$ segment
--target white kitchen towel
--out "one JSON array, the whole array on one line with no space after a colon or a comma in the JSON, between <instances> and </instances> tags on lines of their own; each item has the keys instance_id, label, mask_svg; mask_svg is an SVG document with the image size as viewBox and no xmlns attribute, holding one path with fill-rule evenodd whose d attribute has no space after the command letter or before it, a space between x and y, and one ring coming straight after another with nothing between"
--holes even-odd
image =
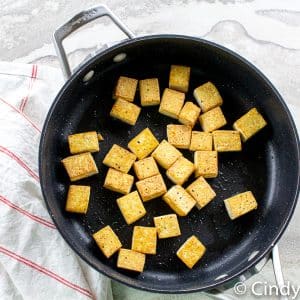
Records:
<instances>
[{"instance_id":1,"label":"white kitchen towel","mask_svg":"<svg viewBox=\"0 0 300 300\"><path fill-rule=\"evenodd\" d=\"M52 102L64 82L60 70L39 65L16 64L0 62L0 197L0 300L31 299L90 299L112 300L110 280L92 269L73 252L62 238L48 215L40 189L38 171L38 152L41 129L48 110Z\"/></svg>"}]
</instances>

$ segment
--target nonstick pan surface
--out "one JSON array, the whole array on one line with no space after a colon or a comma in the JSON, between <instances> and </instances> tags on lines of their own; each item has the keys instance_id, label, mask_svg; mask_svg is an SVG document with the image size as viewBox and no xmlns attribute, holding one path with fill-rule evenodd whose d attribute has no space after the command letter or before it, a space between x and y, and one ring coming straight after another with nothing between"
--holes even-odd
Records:
<instances>
[{"instance_id":1,"label":"nonstick pan surface","mask_svg":"<svg viewBox=\"0 0 300 300\"><path fill-rule=\"evenodd\" d=\"M76 253L97 270L116 280L134 287L151 291L168 293L189 292L210 289L243 273L268 254L285 229L295 207L299 185L299 143L296 130L290 114L283 100L268 80L251 64L236 54L218 45L196 38L171 35L158 35L139 38L121 43L99 54L80 67L66 83L57 96L49 112L43 129L40 147L40 178L44 197L53 220L63 236ZM147 255L145 270L141 275L116 268L116 254L110 259L105 258L90 236L105 225L110 225L120 238L125 248L130 248L133 225L153 226L153 217L173 212L160 198L145 203L147 215L131 226L127 226L115 202L120 195L102 188L107 169L101 162L113 143L126 147L129 140L148 126L159 140L166 139L166 125L177 121L158 113L158 106L143 108L137 124L132 127L108 117L113 104L112 93L117 78L122 75L140 79L158 77L161 91L168 86L168 80L170 64L184 64L192 67L190 86L186 100L193 101L192 90L209 79L216 85L225 101L222 108L229 124L224 129L230 129L233 122L253 107L257 107L267 120L268 126L243 145L243 151L239 153L219 153L219 177L208 180L217 194L216 199L199 211L195 207L187 217L178 217L182 233L180 237L158 241L157 255ZM64 207L70 182L60 160L69 155L67 140L67 135L97 129L106 139L100 144L101 150L94 155L100 174L75 183L91 185L92 189L88 215L82 216L65 212ZM258 209L234 221L230 220L225 210L223 199L247 190L252 190L258 202ZM191 271L174 255L180 245L194 233L207 247L207 253ZM118 63L113 62L113 58L119 53L126 53L126 59ZM91 70L95 71L94 76L89 82L83 82L84 75ZM184 156L192 160L192 154L184 151ZM138 92L134 103L139 104ZM173 184L166 180L168 188Z\"/></svg>"}]
</instances>

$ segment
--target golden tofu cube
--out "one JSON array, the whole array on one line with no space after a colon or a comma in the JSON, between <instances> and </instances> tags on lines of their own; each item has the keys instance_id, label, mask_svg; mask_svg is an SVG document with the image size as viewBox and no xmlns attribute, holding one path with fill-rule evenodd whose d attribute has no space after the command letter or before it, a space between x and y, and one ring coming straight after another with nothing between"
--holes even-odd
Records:
<instances>
[{"instance_id":1,"label":"golden tofu cube","mask_svg":"<svg viewBox=\"0 0 300 300\"><path fill-rule=\"evenodd\" d=\"M137 87L138 81L138 80L131 78L123 76L120 76L118 80L115 88L113 97L114 99L118 99L119 98L133 103L134 99Z\"/></svg>"},{"instance_id":2,"label":"golden tofu cube","mask_svg":"<svg viewBox=\"0 0 300 300\"><path fill-rule=\"evenodd\" d=\"M148 79L140 80L139 82L140 94L141 102L141 106L150 106L159 105L160 103L160 92L159 83L157 78L151 78L153 79Z\"/></svg>"},{"instance_id":3,"label":"golden tofu cube","mask_svg":"<svg viewBox=\"0 0 300 300\"><path fill-rule=\"evenodd\" d=\"M200 260L205 253L206 252L206 248L197 237L193 235L185 241L185 242L178 250L176 254L179 259L189 268L192 269L195 264Z\"/></svg>"},{"instance_id":4,"label":"golden tofu cube","mask_svg":"<svg viewBox=\"0 0 300 300\"><path fill-rule=\"evenodd\" d=\"M157 198L163 195L167 190L167 189L162 176L159 174L136 182L136 186L141 197L144 202Z\"/></svg>"},{"instance_id":5,"label":"golden tofu cube","mask_svg":"<svg viewBox=\"0 0 300 300\"><path fill-rule=\"evenodd\" d=\"M78 180L97 174L98 174L98 169L94 160L93 156L89 152L87 153L79 154L70 156L63 159L62 162L68 174L70 179L72 182Z\"/></svg>"},{"instance_id":6,"label":"golden tofu cube","mask_svg":"<svg viewBox=\"0 0 300 300\"><path fill-rule=\"evenodd\" d=\"M178 121L183 124L191 126L193 128L200 114L200 110L201 111L199 107L193 103L188 101L188 102L185 103L182 109L179 114Z\"/></svg>"},{"instance_id":7,"label":"golden tofu cube","mask_svg":"<svg viewBox=\"0 0 300 300\"><path fill-rule=\"evenodd\" d=\"M263 128L267 125L267 124L262 115L258 112L256 108L253 108L235 122L234 121L233 128L236 130L240 132L243 142L245 142Z\"/></svg>"},{"instance_id":8,"label":"golden tofu cube","mask_svg":"<svg viewBox=\"0 0 300 300\"><path fill-rule=\"evenodd\" d=\"M129 249L125 249L121 248L119 252L117 263L117 267L120 268L132 271L141 272L143 271L145 263L146 257L146 255Z\"/></svg>"},{"instance_id":9,"label":"golden tofu cube","mask_svg":"<svg viewBox=\"0 0 300 300\"><path fill-rule=\"evenodd\" d=\"M97 137L99 142L102 141L104 141L104 138L101 133L97 133Z\"/></svg>"},{"instance_id":10,"label":"golden tofu cube","mask_svg":"<svg viewBox=\"0 0 300 300\"><path fill-rule=\"evenodd\" d=\"M230 152L241 151L242 149L240 134L238 131L232 130L219 130L212 132L213 137L214 149L215 150L219 152Z\"/></svg>"},{"instance_id":11,"label":"golden tofu cube","mask_svg":"<svg viewBox=\"0 0 300 300\"><path fill-rule=\"evenodd\" d=\"M129 225L135 222L141 218L146 214L146 211L143 204L137 191L135 191L128 194L117 199L117 203L120 210L127 224Z\"/></svg>"},{"instance_id":12,"label":"golden tofu cube","mask_svg":"<svg viewBox=\"0 0 300 300\"><path fill-rule=\"evenodd\" d=\"M199 121L203 131L207 132L211 132L216 130L226 125L228 123L227 122L220 107L217 107L213 109L201 115L200 114Z\"/></svg>"},{"instance_id":13,"label":"golden tofu cube","mask_svg":"<svg viewBox=\"0 0 300 300\"><path fill-rule=\"evenodd\" d=\"M107 258L111 257L114 253L118 251L122 246L122 245L118 237L114 232L110 226L106 226L93 234L93 237L97 244L100 249Z\"/></svg>"},{"instance_id":14,"label":"golden tofu cube","mask_svg":"<svg viewBox=\"0 0 300 300\"><path fill-rule=\"evenodd\" d=\"M177 65L171 65L169 80L169 88L183 92L187 92L188 91L190 76L190 67Z\"/></svg>"},{"instance_id":15,"label":"golden tofu cube","mask_svg":"<svg viewBox=\"0 0 300 300\"><path fill-rule=\"evenodd\" d=\"M184 149L189 149L191 138L192 129L190 126L184 125L180 125L170 124L168 125L167 126L167 135L168 141L169 143L177 148Z\"/></svg>"},{"instance_id":16,"label":"golden tofu cube","mask_svg":"<svg viewBox=\"0 0 300 300\"><path fill-rule=\"evenodd\" d=\"M206 83L198 87L194 90L193 94L200 107L203 112L206 112L218 106L222 106L223 100L217 89L213 83L209 82Z\"/></svg>"},{"instance_id":17,"label":"golden tofu cube","mask_svg":"<svg viewBox=\"0 0 300 300\"><path fill-rule=\"evenodd\" d=\"M216 194L209 184L208 185L207 181L201 176L198 178L186 188L186 191L197 201L196 206L199 210L200 209L207 205L209 202L215 198Z\"/></svg>"},{"instance_id":18,"label":"golden tofu cube","mask_svg":"<svg viewBox=\"0 0 300 300\"><path fill-rule=\"evenodd\" d=\"M196 204L196 202L193 198L183 187L179 185L175 185L169 189L167 193L163 196L163 200L180 216L186 216Z\"/></svg>"},{"instance_id":19,"label":"golden tofu cube","mask_svg":"<svg viewBox=\"0 0 300 300\"><path fill-rule=\"evenodd\" d=\"M246 192L238 194L232 197L225 199L224 202L226 209L231 220L233 220L253 210L257 209L257 202L252 192L250 191L246 191Z\"/></svg>"},{"instance_id":20,"label":"golden tofu cube","mask_svg":"<svg viewBox=\"0 0 300 300\"><path fill-rule=\"evenodd\" d=\"M140 180L157 175L159 174L159 170L157 164L154 159L153 157L148 157L134 163L134 165L133 165L135 173L138 179Z\"/></svg>"},{"instance_id":21,"label":"golden tofu cube","mask_svg":"<svg viewBox=\"0 0 300 300\"><path fill-rule=\"evenodd\" d=\"M181 233L178 221L177 216L176 214L167 214L169 215L164 215L156 217L154 217L154 223L157 230L158 236L161 239L174 237L182 235L181 234Z\"/></svg>"},{"instance_id":22,"label":"golden tofu cube","mask_svg":"<svg viewBox=\"0 0 300 300\"><path fill-rule=\"evenodd\" d=\"M179 114L184 104L185 96L185 94L171 89L166 88L163 93L159 109L159 113L160 113L167 116L171 118L178 119Z\"/></svg>"},{"instance_id":23,"label":"golden tofu cube","mask_svg":"<svg viewBox=\"0 0 300 300\"><path fill-rule=\"evenodd\" d=\"M213 178L217 177L218 173L218 160L217 151L197 151L195 152L194 153L195 175L197 177L202 176L206 178Z\"/></svg>"},{"instance_id":24,"label":"golden tofu cube","mask_svg":"<svg viewBox=\"0 0 300 300\"><path fill-rule=\"evenodd\" d=\"M136 159L136 155L116 144L114 144L104 158L103 163L105 165L120 171L124 173L128 173L128 172L132 166Z\"/></svg>"},{"instance_id":25,"label":"golden tofu cube","mask_svg":"<svg viewBox=\"0 0 300 300\"><path fill-rule=\"evenodd\" d=\"M90 186L70 185L68 192L66 204L65 209L66 211L76 213L81 213L85 214L87 211L89 202L90 194Z\"/></svg>"},{"instance_id":26,"label":"golden tofu cube","mask_svg":"<svg viewBox=\"0 0 300 300\"><path fill-rule=\"evenodd\" d=\"M151 227L135 226L133 231L132 242L132 250L142 253L147 254L156 254L157 238L157 231L155 227Z\"/></svg>"},{"instance_id":27,"label":"golden tofu cube","mask_svg":"<svg viewBox=\"0 0 300 300\"><path fill-rule=\"evenodd\" d=\"M135 125L141 111L141 108L138 106L125 100L118 98L115 102L110 112L110 116L130 125Z\"/></svg>"},{"instance_id":28,"label":"golden tofu cube","mask_svg":"<svg viewBox=\"0 0 300 300\"><path fill-rule=\"evenodd\" d=\"M99 144L97 135L96 131L90 131L92 132L87 132L74 134L68 136L68 140L70 152L71 154L75 154L87 152L98 152L99 150Z\"/></svg>"},{"instance_id":29,"label":"golden tofu cube","mask_svg":"<svg viewBox=\"0 0 300 300\"><path fill-rule=\"evenodd\" d=\"M147 128L142 131L128 143L128 148L139 158L137 159L142 159L146 157L160 144L149 128Z\"/></svg>"},{"instance_id":30,"label":"golden tofu cube","mask_svg":"<svg viewBox=\"0 0 300 300\"><path fill-rule=\"evenodd\" d=\"M117 192L123 194L128 194L130 191L134 182L134 177L131 175L124 173L121 172L111 168L109 168L107 173L103 187L112 191Z\"/></svg>"},{"instance_id":31,"label":"golden tofu cube","mask_svg":"<svg viewBox=\"0 0 300 300\"><path fill-rule=\"evenodd\" d=\"M169 179L174 183L178 185L181 185L188 180L188 179L195 169L194 164L184 157L182 156L178 158L178 160L167 170L166 174Z\"/></svg>"},{"instance_id":32,"label":"golden tofu cube","mask_svg":"<svg viewBox=\"0 0 300 300\"><path fill-rule=\"evenodd\" d=\"M204 150L209 151L213 150L213 141L212 134L208 132L194 131L192 131L191 137L191 141L189 149L191 151L200 151Z\"/></svg>"}]
</instances>

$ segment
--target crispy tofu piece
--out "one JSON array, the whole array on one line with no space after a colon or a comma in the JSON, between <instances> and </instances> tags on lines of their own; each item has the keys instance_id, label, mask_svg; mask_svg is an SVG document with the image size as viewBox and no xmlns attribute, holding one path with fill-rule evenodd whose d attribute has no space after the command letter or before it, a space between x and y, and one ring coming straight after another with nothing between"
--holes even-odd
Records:
<instances>
[{"instance_id":1,"label":"crispy tofu piece","mask_svg":"<svg viewBox=\"0 0 300 300\"><path fill-rule=\"evenodd\" d=\"M199 210L200 209L207 205L209 202L215 198L216 194L209 184L208 185L207 181L201 176L198 178L186 188L186 191L197 201L196 206Z\"/></svg>"},{"instance_id":2,"label":"crispy tofu piece","mask_svg":"<svg viewBox=\"0 0 300 300\"><path fill-rule=\"evenodd\" d=\"M190 126L184 125L180 125L170 124L168 125L167 126L167 135L168 141L169 143L177 148L184 149L189 149L191 138L192 129Z\"/></svg>"},{"instance_id":3,"label":"crispy tofu piece","mask_svg":"<svg viewBox=\"0 0 300 300\"><path fill-rule=\"evenodd\" d=\"M118 251L122 246L122 245L118 237L114 232L110 226L106 226L93 234L93 237L97 244L100 249L107 258L111 257L114 253Z\"/></svg>"},{"instance_id":4,"label":"crispy tofu piece","mask_svg":"<svg viewBox=\"0 0 300 300\"><path fill-rule=\"evenodd\" d=\"M178 158L178 160L167 170L166 174L169 179L174 183L178 185L181 185L188 180L188 179L195 169L194 164L184 157L182 156Z\"/></svg>"},{"instance_id":5,"label":"crispy tofu piece","mask_svg":"<svg viewBox=\"0 0 300 300\"><path fill-rule=\"evenodd\" d=\"M201 115L200 114L199 121L203 131L207 132L211 132L216 130L226 125L228 123L227 122L223 113L220 107L217 107L213 109Z\"/></svg>"},{"instance_id":6,"label":"crispy tofu piece","mask_svg":"<svg viewBox=\"0 0 300 300\"><path fill-rule=\"evenodd\" d=\"M157 238L157 231L155 227L151 227L135 226L133 231L132 242L132 250L142 253L147 254L156 254Z\"/></svg>"},{"instance_id":7,"label":"crispy tofu piece","mask_svg":"<svg viewBox=\"0 0 300 300\"><path fill-rule=\"evenodd\" d=\"M123 76L120 76L118 80L114 91L113 98L116 99L122 99L133 103L135 95L137 87L138 81L138 80L131 78Z\"/></svg>"},{"instance_id":8,"label":"crispy tofu piece","mask_svg":"<svg viewBox=\"0 0 300 300\"><path fill-rule=\"evenodd\" d=\"M188 91L190 75L190 67L177 65L171 65L169 80L169 88L183 92L187 92Z\"/></svg>"},{"instance_id":9,"label":"crispy tofu piece","mask_svg":"<svg viewBox=\"0 0 300 300\"><path fill-rule=\"evenodd\" d=\"M62 162L68 174L70 179L72 182L78 180L97 174L98 174L98 169L94 160L94 159L90 152L86 153L78 154L67 157L62 160Z\"/></svg>"},{"instance_id":10,"label":"crispy tofu piece","mask_svg":"<svg viewBox=\"0 0 300 300\"><path fill-rule=\"evenodd\" d=\"M169 189L167 193L163 196L163 200L180 216L186 216L196 204L196 202L190 194L186 192L186 191L182 186L176 185Z\"/></svg>"},{"instance_id":11,"label":"crispy tofu piece","mask_svg":"<svg viewBox=\"0 0 300 300\"><path fill-rule=\"evenodd\" d=\"M141 197L144 202L157 198L163 195L167 190L167 189L162 176L160 174L158 175L152 176L136 182L136 186Z\"/></svg>"},{"instance_id":12,"label":"crispy tofu piece","mask_svg":"<svg viewBox=\"0 0 300 300\"><path fill-rule=\"evenodd\" d=\"M160 144L149 128L147 128L142 131L128 143L128 148L139 158L137 159L142 159L146 157Z\"/></svg>"},{"instance_id":13,"label":"crispy tofu piece","mask_svg":"<svg viewBox=\"0 0 300 300\"><path fill-rule=\"evenodd\" d=\"M191 137L191 141L189 149L191 151L199 151L204 150L209 151L213 150L213 141L212 134L208 132L194 131L192 131Z\"/></svg>"},{"instance_id":14,"label":"crispy tofu piece","mask_svg":"<svg viewBox=\"0 0 300 300\"><path fill-rule=\"evenodd\" d=\"M109 190L123 194L128 194L130 191L134 182L134 178L132 175L126 174L111 168L109 168L106 176L104 184L104 188L109 189Z\"/></svg>"},{"instance_id":15,"label":"crispy tofu piece","mask_svg":"<svg viewBox=\"0 0 300 300\"><path fill-rule=\"evenodd\" d=\"M195 264L200 260L205 253L206 252L206 248L197 237L193 235L189 238L186 241L178 250L176 254L179 259L189 268L192 269Z\"/></svg>"},{"instance_id":16,"label":"crispy tofu piece","mask_svg":"<svg viewBox=\"0 0 300 300\"><path fill-rule=\"evenodd\" d=\"M146 255L129 249L125 249L121 248L119 252L117 263L117 267L120 268L132 271L141 272L143 271L145 263L146 257Z\"/></svg>"},{"instance_id":17,"label":"crispy tofu piece","mask_svg":"<svg viewBox=\"0 0 300 300\"><path fill-rule=\"evenodd\" d=\"M231 220L233 220L253 210L257 209L257 202L252 192L250 191L246 191L246 192L238 194L234 196L224 200L224 203L229 216Z\"/></svg>"},{"instance_id":18,"label":"crispy tofu piece","mask_svg":"<svg viewBox=\"0 0 300 300\"><path fill-rule=\"evenodd\" d=\"M70 185L68 192L66 204L65 209L66 211L76 213L80 213L85 214L87 211L89 202L90 194L90 190L91 190L90 186Z\"/></svg>"},{"instance_id":19,"label":"crispy tofu piece","mask_svg":"<svg viewBox=\"0 0 300 300\"><path fill-rule=\"evenodd\" d=\"M75 154L87 152L98 152L99 150L99 145L96 131L90 131L92 132L87 132L74 134L68 136L68 140L70 152L71 154Z\"/></svg>"},{"instance_id":20,"label":"crispy tofu piece","mask_svg":"<svg viewBox=\"0 0 300 300\"><path fill-rule=\"evenodd\" d=\"M120 210L127 224L129 225L135 222L141 218L146 214L146 211L143 204L137 191L135 191L128 194L117 199L117 203Z\"/></svg>"},{"instance_id":21,"label":"crispy tofu piece","mask_svg":"<svg viewBox=\"0 0 300 300\"><path fill-rule=\"evenodd\" d=\"M182 109L179 114L178 121L183 124L191 126L193 128L195 125L200 114L201 109L196 105L193 103L188 101L188 102L185 103Z\"/></svg>"},{"instance_id":22,"label":"crispy tofu piece","mask_svg":"<svg viewBox=\"0 0 300 300\"><path fill-rule=\"evenodd\" d=\"M178 221L177 216L176 214L167 214L169 215L165 215L154 217L154 223L157 230L159 240L160 239L169 238L179 236L181 235L181 233Z\"/></svg>"},{"instance_id":23,"label":"crispy tofu piece","mask_svg":"<svg viewBox=\"0 0 300 300\"><path fill-rule=\"evenodd\" d=\"M104 141L104 138L101 133L100 134L98 131L97 136L99 143L100 141Z\"/></svg>"},{"instance_id":24,"label":"crispy tofu piece","mask_svg":"<svg viewBox=\"0 0 300 300\"><path fill-rule=\"evenodd\" d=\"M110 112L110 116L130 125L135 125L142 109L138 106L125 100L118 98L115 102Z\"/></svg>"},{"instance_id":25,"label":"crispy tofu piece","mask_svg":"<svg viewBox=\"0 0 300 300\"><path fill-rule=\"evenodd\" d=\"M267 124L262 115L258 112L256 108L253 108L250 110L244 115L235 122L234 121L233 128L236 130L240 132L243 142L245 142L263 128L267 125Z\"/></svg>"},{"instance_id":26,"label":"crispy tofu piece","mask_svg":"<svg viewBox=\"0 0 300 300\"><path fill-rule=\"evenodd\" d=\"M151 155L162 168L166 169L170 168L173 163L183 154L179 151L175 147L165 140L163 140Z\"/></svg>"},{"instance_id":27,"label":"crispy tofu piece","mask_svg":"<svg viewBox=\"0 0 300 300\"><path fill-rule=\"evenodd\" d=\"M197 177L202 176L206 178L213 178L217 177L218 173L218 160L217 151L197 151L195 152L194 153L195 175Z\"/></svg>"},{"instance_id":28,"label":"crispy tofu piece","mask_svg":"<svg viewBox=\"0 0 300 300\"><path fill-rule=\"evenodd\" d=\"M148 79L140 80L139 83L141 106L150 106L159 105L160 103L160 92L159 83L157 78L151 78L153 79Z\"/></svg>"},{"instance_id":29,"label":"crispy tofu piece","mask_svg":"<svg viewBox=\"0 0 300 300\"><path fill-rule=\"evenodd\" d=\"M185 94L171 89L166 88L163 93L159 109L159 113L160 113L167 116L171 118L178 119L179 114L183 106L185 98Z\"/></svg>"},{"instance_id":30,"label":"crispy tofu piece","mask_svg":"<svg viewBox=\"0 0 300 300\"><path fill-rule=\"evenodd\" d=\"M156 162L153 157L148 157L134 163L134 165L133 165L135 173L138 179L140 180L157 175L159 174L159 170Z\"/></svg>"},{"instance_id":31,"label":"crispy tofu piece","mask_svg":"<svg viewBox=\"0 0 300 300\"><path fill-rule=\"evenodd\" d=\"M241 151L242 149L240 134L238 131L232 130L219 130L212 132L213 137L214 149L215 150L219 152L230 152Z\"/></svg>"},{"instance_id":32,"label":"crispy tofu piece","mask_svg":"<svg viewBox=\"0 0 300 300\"><path fill-rule=\"evenodd\" d=\"M128 173L129 171L136 159L136 155L116 144L114 144L104 158L103 163L105 165L120 171L124 173Z\"/></svg>"},{"instance_id":33,"label":"crispy tofu piece","mask_svg":"<svg viewBox=\"0 0 300 300\"><path fill-rule=\"evenodd\" d=\"M209 82L206 83L198 87L194 90L193 94L200 107L203 112L206 112L214 108L222 105L223 101L223 100L217 89L213 83Z\"/></svg>"}]
</instances>

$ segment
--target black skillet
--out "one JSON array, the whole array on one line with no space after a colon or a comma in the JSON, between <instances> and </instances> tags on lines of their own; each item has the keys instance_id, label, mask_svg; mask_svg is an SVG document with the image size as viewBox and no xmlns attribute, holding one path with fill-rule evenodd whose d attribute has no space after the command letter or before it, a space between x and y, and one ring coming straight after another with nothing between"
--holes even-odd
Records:
<instances>
[{"instance_id":1,"label":"black skillet","mask_svg":"<svg viewBox=\"0 0 300 300\"><path fill-rule=\"evenodd\" d=\"M54 101L46 119L41 137L39 163L42 190L49 212L61 234L75 252L95 269L116 280L136 288L157 292L176 293L208 290L230 281L250 269L269 253L286 228L295 209L299 187L299 141L294 123L285 103L268 79L250 63L235 53L219 45L198 38L174 35L155 35L128 39L98 54L80 66L66 82ZM116 267L116 255L106 260L90 235L105 225L110 224L126 248L130 248L132 231L134 225L153 226L153 216L173 212L160 198L146 203L147 215L131 226L127 226L116 204L117 194L102 188L107 169L102 163L103 157L114 143L126 147L129 140L146 127L150 128L159 140L166 138L166 124L177 122L158 113L158 107L143 108L137 124L132 127L108 117L113 104L112 91L117 78L122 75L140 79L158 77L161 89L168 87L169 64L184 64L192 67L190 86L186 99L193 100L192 92L194 88L209 80L216 84L224 100L223 110L229 125L224 128L229 129L234 121L253 107L257 107L267 120L268 126L244 145L241 153L223 153L219 155L219 177L208 181L217 193L217 198L200 211L194 208L188 216L179 218L182 236L158 241L157 255L147 257L145 272L137 274L121 270ZM100 144L101 151L94 156L100 170L100 174L76 183L91 185L92 193L87 216L80 216L65 212L64 208L67 190L70 182L60 161L69 154L67 143L67 135L91 130L100 131L106 140ZM100 16L107 15L131 38L131 33L106 7L102 6L80 13L55 33L56 46L65 65L65 76L71 75L61 43L63 38L82 25ZM230 221L223 204L223 199L246 190L252 190L258 202L258 209L234 221ZM193 233L207 246L207 252L201 261L190 271L174 254L181 244ZM192 159L191 153L185 152L185 157ZM135 102L140 103L137 95Z\"/></svg>"}]
</instances>

